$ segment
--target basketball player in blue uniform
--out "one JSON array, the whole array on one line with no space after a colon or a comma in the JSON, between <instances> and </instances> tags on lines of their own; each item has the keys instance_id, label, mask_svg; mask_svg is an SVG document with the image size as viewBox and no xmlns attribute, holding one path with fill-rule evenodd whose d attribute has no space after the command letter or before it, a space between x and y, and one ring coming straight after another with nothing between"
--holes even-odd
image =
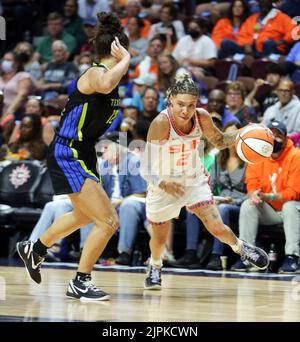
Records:
<instances>
[{"instance_id":1,"label":"basketball player in blue uniform","mask_svg":"<svg viewBox=\"0 0 300 342\"><path fill-rule=\"evenodd\" d=\"M118 83L127 72L130 61L130 55L127 50L129 43L128 37L124 33L119 20L114 14L102 12L98 14L98 26L94 41L95 49L99 63L95 64L90 68L78 79L75 91L70 96L63 112L59 128L50 147L47 161L54 189L56 194L69 194L74 210L57 219L41 237L35 243L27 241L17 243L17 249L31 278L37 283L41 282L40 268L49 247L53 245L56 241L70 234L90 222L94 222L95 226L86 241L82 253L77 274L68 284L67 297L88 301L108 300L110 296L94 285L92 281L91 274L92 269L111 237L119 226L117 214L100 184L100 180L96 168L96 159L95 144L97 140L111 125L118 112L118 106L120 102L118 94Z\"/></svg>"}]
</instances>

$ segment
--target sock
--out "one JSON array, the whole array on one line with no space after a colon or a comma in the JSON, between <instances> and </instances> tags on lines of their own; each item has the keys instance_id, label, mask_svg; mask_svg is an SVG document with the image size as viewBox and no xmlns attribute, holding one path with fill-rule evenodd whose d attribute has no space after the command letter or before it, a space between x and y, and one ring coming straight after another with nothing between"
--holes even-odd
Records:
<instances>
[{"instance_id":1,"label":"sock","mask_svg":"<svg viewBox=\"0 0 300 342\"><path fill-rule=\"evenodd\" d=\"M230 245L230 246L234 252L239 254L241 251L243 243L240 239L237 238L236 244L232 245Z\"/></svg>"},{"instance_id":2,"label":"sock","mask_svg":"<svg viewBox=\"0 0 300 342\"><path fill-rule=\"evenodd\" d=\"M91 274L90 273L86 273L78 272L76 274L75 280L84 281L88 280L86 279L88 278L90 279L91 278Z\"/></svg>"},{"instance_id":3,"label":"sock","mask_svg":"<svg viewBox=\"0 0 300 342\"><path fill-rule=\"evenodd\" d=\"M34 244L33 247L33 251L38 254L38 255L43 257L44 256L47 254L47 249L48 247L43 244L40 240L39 238Z\"/></svg>"},{"instance_id":4,"label":"sock","mask_svg":"<svg viewBox=\"0 0 300 342\"><path fill-rule=\"evenodd\" d=\"M150 260L150 265L154 266L156 268L162 268L162 261L161 259L157 260L153 259L152 254Z\"/></svg>"}]
</instances>

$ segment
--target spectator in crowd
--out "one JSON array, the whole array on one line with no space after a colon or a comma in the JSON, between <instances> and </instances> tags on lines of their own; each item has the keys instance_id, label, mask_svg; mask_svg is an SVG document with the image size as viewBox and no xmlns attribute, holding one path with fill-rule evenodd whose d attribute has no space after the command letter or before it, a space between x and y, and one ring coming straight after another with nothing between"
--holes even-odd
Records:
<instances>
[{"instance_id":1,"label":"spectator in crowd","mask_svg":"<svg viewBox=\"0 0 300 342\"><path fill-rule=\"evenodd\" d=\"M37 52L36 57L43 63L47 63L51 61L52 57L52 45L54 41L59 40L63 41L67 47L68 53L71 54L75 51L76 47L76 40L73 36L66 32L63 28L63 17L59 13L53 12L48 15L47 20L47 24L48 34L41 39L37 46ZM68 60L68 55L67 58Z\"/></svg>"},{"instance_id":2,"label":"spectator in crowd","mask_svg":"<svg viewBox=\"0 0 300 342\"><path fill-rule=\"evenodd\" d=\"M292 273L299 272L300 268L298 263L300 240L300 217L299 213L300 187L299 176L300 178L300 151L294 147L292 142L287 136L287 129L283 122L276 121L272 121L268 126L272 131L275 137L274 149L270 158L266 159L261 163L253 165L248 164L246 171L246 182L249 199L242 203L240 212L239 225L240 238L250 243L255 244L257 236L259 224L269 225L271 231L273 225L283 223L286 242L285 247L285 258L279 272L282 273ZM245 271L250 268L248 262L239 259L232 267L232 270L239 271Z\"/></svg>"},{"instance_id":3,"label":"spectator in crowd","mask_svg":"<svg viewBox=\"0 0 300 342\"><path fill-rule=\"evenodd\" d=\"M182 38L185 34L184 25L183 27L182 21L178 20L177 19L178 10L174 4L167 3L162 6L160 12L160 20L158 23L154 24L151 25L150 33L148 38L150 39L157 35L162 34L166 35L171 24L174 28L178 39Z\"/></svg>"},{"instance_id":4,"label":"spectator in crowd","mask_svg":"<svg viewBox=\"0 0 300 342\"><path fill-rule=\"evenodd\" d=\"M84 19L91 18L97 19L97 13L102 12L111 12L110 3L109 5L109 0L78 0L78 13L80 17Z\"/></svg>"},{"instance_id":5,"label":"spectator in crowd","mask_svg":"<svg viewBox=\"0 0 300 342\"><path fill-rule=\"evenodd\" d=\"M126 15L125 16L121 21L123 27L126 28L128 24L129 19L132 18L136 18L140 16L141 5L140 1L134 0L127 0L126 2L125 11ZM144 25L141 31L141 37L145 39L148 39L149 34L151 26L151 22L147 19L146 18L142 18Z\"/></svg>"},{"instance_id":6,"label":"spectator in crowd","mask_svg":"<svg viewBox=\"0 0 300 342\"><path fill-rule=\"evenodd\" d=\"M76 69L73 63L67 61L68 52L67 47L63 41L53 41L52 47L53 61L48 64L46 70L44 71L42 79L37 83L37 90L39 90L44 100L48 100L56 98L61 94L67 94L67 89L70 83L76 74Z\"/></svg>"},{"instance_id":7,"label":"spectator in crowd","mask_svg":"<svg viewBox=\"0 0 300 342\"><path fill-rule=\"evenodd\" d=\"M234 81L227 86L226 91L226 103L228 111L236 117L240 122L242 126L244 126L251 122L253 123L257 122L257 117L254 109L245 105L246 90L244 84L239 81Z\"/></svg>"},{"instance_id":8,"label":"spectator in crowd","mask_svg":"<svg viewBox=\"0 0 300 342\"><path fill-rule=\"evenodd\" d=\"M288 55L286 56L285 61L283 64L283 66L285 73L289 75L294 82L296 83L300 82L300 41L293 46Z\"/></svg>"},{"instance_id":9,"label":"spectator in crowd","mask_svg":"<svg viewBox=\"0 0 300 342\"><path fill-rule=\"evenodd\" d=\"M131 103L138 108L140 113L139 119L147 120L151 122L157 115L158 113L159 97L160 97L158 92L155 88L149 87L147 87L141 95L142 97L142 101L141 105L138 101L134 101ZM138 98L136 96L135 100Z\"/></svg>"},{"instance_id":10,"label":"spectator in crowd","mask_svg":"<svg viewBox=\"0 0 300 342\"><path fill-rule=\"evenodd\" d=\"M215 44L211 38L204 34L206 27L206 22L202 18L190 20L188 24L188 35L180 39L179 40L173 53L173 55L180 64L189 68L195 76L201 80L202 76L211 74L210 69L214 66L217 55L217 49Z\"/></svg>"},{"instance_id":11,"label":"spectator in crowd","mask_svg":"<svg viewBox=\"0 0 300 342\"><path fill-rule=\"evenodd\" d=\"M225 108L226 103L225 102L225 94L223 91L218 89L214 89L209 93L208 100L208 112L211 113L216 113L220 115L222 119L222 127L224 127L230 122L234 121L239 124L241 124L240 123L239 119L232 114L227 108Z\"/></svg>"},{"instance_id":12,"label":"spectator in crowd","mask_svg":"<svg viewBox=\"0 0 300 342\"><path fill-rule=\"evenodd\" d=\"M0 84L0 89L3 93L3 106L1 115L0 120L0 126L3 128L7 122L15 117L17 118L20 111L26 100L28 95L32 92L33 88L33 82L29 73L23 71L23 64L19 59L19 55L13 52L6 52L3 57L0 68L1 69Z\"/></svg>"},{"instance_id":13,"label":"spectator in crowd","mask_svg":"<svg viewBox=\"0 0 300 342\"><path fill-rule=\"evenodd\" d=\"M128 21L127 26L126 26L130 43L130 46L129 50L131 54L130 68L132 69L143 60L146 55L146 53L148 46L148 40L141 37L141 31L144 26L144 23L142 19L137 17L133 17L128 19Z\"/></svg>"},{"instance_id":14,"label":"spectator in crowd","mask_svg":"<svg viewBox=\"0 0 300 342\"><path fill-rule=\"evenodd\" d=\"M164 48L164 44L163 40L159 37L153 37L155 38L151 39L147 50L147 54L145 58L137 65L134 72L135 73L130 76L136 78L140 76L140 75L144 75L148 73L154 74L157 81L158 79L158 56L163 52Z\"/></svg>"},{"instance_id":15,"label":"spectator in crowd","mask_svg":"<svg viewBox=\"0 0 300 342\"><path fill-rule=\"evenodd\" d=\"M256 57L268 56L273 53L277 54L280 53L285 53L287 46L294 41L292 36L293 31L297 30L297 23L288 16L277 9L273 8L273 0L259 0L260 12L252 15L245 21L237 36L237 43L229 41L222 45L223 57L224 58L234 55L236 53L245 53L254 55Z\"/></svg>"},{"instance_id":16,"label":"spectator in crowd","mask_svg":"<svg viewBox=\"0 0 300 342\"><path fill-rule=\"evenodd\" d=\"M78 14L78 7L77 0L66 0L64 5L63 12L63 18L64 16L63 24L65 32L73 36L76 40L77 44L77 48L81 45L85 38L85 35L83 29L83 20Z\"/></svg>"},{"instance_id":17,"label":"spectator in crowd","mask_svg":"<svg viewBox=\"0 0 300 342\"><path fill-rule=\"evenodd\" d=\"M44 161L46 157L46 146L42 139L42 132L41 117L35 114L30 115L25 115L22 119L20 125L20 134L19 138L15 142L10 145L6 155L4 159L14 159L18 160L31 159L37 160Z\"/></svg>"},{"instance_id":18,"label":"spectator in crowd","mask_svg":"<svg viewBox=\"0 0 300 342\"><path fill-rule=\"evenodd\" d=\"M211 188L214 194L220 196L220 199L216 200L217 206L223 221L226 225L237 228L238 219L241 205L243 201L247 199L245 183L245 173L246 165L237 155L235 147L231 146L230 148L220 151L215 162L211 172ZM222 270L221 257L223 254L224 244L219 241L218 239L214 238L212 253L206 268L213 270ZM240 126L233 122L226 125L224 129L225 132L230 132L239 129Z\"/></svg>"},{"instance_id":19,"label":"spectator in crowd","mask_svg":"<svg viewBox=\"0 0 300 342\"><path fill-rule=\"evenodd\" d=\"M124 265L131 265L131 258L134 247L135 239L140 226L144 226L146 220L145 207L145 198L147 187L145 180L139 175L139 161L138 157L129 152L125 147L121 145L122 139L118 132L111 132L103 136L103 141L100 143L102 147L104 161L100 164L102 183L103 187L118 212L120 222L118 248L119 255L116 259L116 263Z\"/></svg>"},{"instance_id":20,"label":"spectator in crowd","mask_svg":"<svg viewBox=\"0 0 300 342\"><path fill-rule=\"evenodd\" d=\"M282 67L278 64L272 63L267 65L266 70L266 80L258 79L255 81L253 90L248 94L245 101L248 105L257 109L263 114L268 108L278 102L278 96L276 90L282 77L283 71ZM271 88L259 96L259 90L263 85L267 85Z\"/></svg>"},{"instance_id":21,"label":"spectator in crowd","mask_svg":"<svg viewBox=\"0 0 300 342\"><path fill-rule=\"evenodd\" d=\"M268 125L271 121L275 120L280 121L286 125L287 129L287 133L298 132L300 131L300 101L298 97L294 93L294 85L292 81L288 80L281 80L278 86L277 91L279 101L275 104L267 109L263 116L263 120L264 124Z\"/></svg>"},{"instance_id":22,"label":"spectator in crowd","mask_svg":"<svg viewBox=\"0 0 300 342\"><path fill-rule=\"evenodd\" d=\"M167 89L171 86L172 83L174 83L176 77L183 73L190 73L186 68L180 67L180 66L176 59L170 54L161 54L158 58L158 76L159 90L163 92L165 94Z\"/></svg>"},{"instance_id":23,"label":"spectator in crowd","mask_svg":"<svg viewBox=\"0 0 300 342\"><path fill-rule=\"evenodd\" d=\"M23 65L24 69L24 71L29 73L34 82L41 78L41 68L40 63L33 58L34 52L33 54L33 49L32 45L28 42L23 41L18 43L15 48L14 51L18 56L18 58Z\"/></svg>"},{"instance_id":24,"label":"spectator in crowd","mask_svg":"<svg viewBox=\"0 0 300 342\"><path fill-rule=\"evenodd\" d=\"M89 52L92 54L94 54L95 50L94 52L93 38L95 37L95 31L97 23L97 22L98 21L93 18L86 18L88 19L84 19L83 24L85 38L81 45L80 44L79 52L81 53L85 52Z\"/></svg>"},{"instance_id":25,"label":"spectator in crowd","mask_svg":"<svg viewBox=\"0 0 300 342\"><path fill-rule=\"evenodd\" d=\"M228 14L228 18L219 19L213 29L211 37L216 45L220 50L219 53L219 57L223 59L222 50L222 44L228 40L236 42L236 37L241 27L245 21L248 17L250 13L247 1L245 0L233 0L229 8Z\"/></svg>"}]
</instances>

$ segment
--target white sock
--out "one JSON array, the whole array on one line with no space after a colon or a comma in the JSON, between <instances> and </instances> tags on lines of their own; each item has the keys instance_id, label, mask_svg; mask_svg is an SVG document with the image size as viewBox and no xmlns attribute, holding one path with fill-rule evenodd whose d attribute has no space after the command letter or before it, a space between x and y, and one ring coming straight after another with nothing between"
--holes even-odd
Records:
<instances>
[{"instance_id":1,"label":"white sock","mask_svg":"<svg viewBox=\"0 0 300 342\"><path fill-rule=\"evenodd\" d=\"M152 254L150 260L150 265L151 265L156 268L162 268L162 261L161 259L157 260L153 259Z\"/></svg>"},{"instance_id":2,"label":"white sock","mask_svg":"<svg viewBox=\"0 0 300 342\"><path fill-rule=\"evenodd\" d=\"M230 245L230 246L235 253L239 254L241 251L243 243L240 239L237 238L237 240L236 244L232 245Z\"/></svg>"}]
</instances>

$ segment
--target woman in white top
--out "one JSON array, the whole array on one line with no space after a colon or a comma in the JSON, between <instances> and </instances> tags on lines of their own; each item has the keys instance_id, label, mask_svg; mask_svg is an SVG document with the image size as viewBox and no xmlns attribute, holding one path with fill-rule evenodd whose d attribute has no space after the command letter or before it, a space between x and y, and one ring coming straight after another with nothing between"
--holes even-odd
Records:
<instances>
[{"instance_id":1,"label":"woman in white top","mask_svg":"<svg viewBox=\"0 0 300 342\"><path fill-rule=\"evenodd\" d=\"M198 216L210 233L224 243L230 245L234 252L240 254L243 260L248 260L260 269L265 269L268 265L268 256L264 251L238 239L229 227L223 223L218 210L214 202L209 185L209 176L202 163L199 153L199 147L202 135L219 149L229 148L235 141L238 131L223 133L215 126L208 112L202 109L196 109L199 93L198 87L188 75L185 75L167 90L168 107L153 120L149 128L145 153L142 159L142 174L149 183L148 191L146 199L146 209L147 219L151 223L153 232L150 242L151 256L146 280L144 285L145 289L161 289L161 274L162 262L161 258L170 228L171 219L178 217L181 209L184 205L188 210Z\"/></svg>"}]
</instances>

